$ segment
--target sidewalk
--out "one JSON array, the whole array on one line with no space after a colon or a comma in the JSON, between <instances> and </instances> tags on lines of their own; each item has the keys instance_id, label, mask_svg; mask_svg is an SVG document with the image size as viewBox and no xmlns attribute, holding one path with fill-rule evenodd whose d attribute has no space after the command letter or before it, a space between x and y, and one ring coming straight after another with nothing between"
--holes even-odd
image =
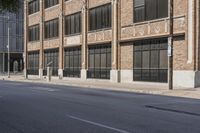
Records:
<instances>
[{"instance_id":1,"label":"sidewalk","mask_svg":"<svg viewBox=\"0 0 200 133\"><path fill-rule=\"evenodd\" d=\"M7 76L4 76L0 75L0 80L14 81L23 82L28 82L46 84L62 85L69 86L75 86L79 87L92 88L100 89L113 90L119 91L132 92L150 94L161 95L179 97L184 97L189 98L200 99L200 88L196 88L184 89L176 88L175 90L171 91L167 89L167 84L153 83L128 83L112 83L108 81L102 80L89 80L83 81L76 79L70 78L72 79L67 78L67 79L60 80L57 78L53 77L51 82L48 82L44 79L42 79L42 80L37 77L29 77L29 79L26 79L22 76L24 75L12 75L11 78L7 78Z\"/></svg>"}]
</instances>

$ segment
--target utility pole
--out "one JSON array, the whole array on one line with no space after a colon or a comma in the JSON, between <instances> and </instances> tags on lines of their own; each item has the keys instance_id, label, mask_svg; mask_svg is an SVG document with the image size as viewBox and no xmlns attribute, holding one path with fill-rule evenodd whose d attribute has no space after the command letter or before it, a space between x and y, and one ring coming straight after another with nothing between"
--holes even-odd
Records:
<instances>
[{"instance_id":1,"label":"utility pole","mask_svg":"<svg viewBox=\"0 0 200 133\"><path fill-rule=\"evenodd\" d=\"M174 0L170 0L170 31L168 41L168 63L169 61L168 66L169 64L168 69L169 69L168 72L168 84L169 90L173 90L173 38L174 30L173 32L174 24L173 18L174 8L173 10L174 5L173 4Z\"/></svg>"},{"instance_id":2,"label":"utility pole","mask_svg":"<svg viewBox=\"0 0 200 133\"><path fill-rule=\"evenodd\" d=\"M9 19L9 15L7 19L8 19L8 46L7 44L8 52L8 78L10 78L10 32Z\"/></svg>"}]
</instances>

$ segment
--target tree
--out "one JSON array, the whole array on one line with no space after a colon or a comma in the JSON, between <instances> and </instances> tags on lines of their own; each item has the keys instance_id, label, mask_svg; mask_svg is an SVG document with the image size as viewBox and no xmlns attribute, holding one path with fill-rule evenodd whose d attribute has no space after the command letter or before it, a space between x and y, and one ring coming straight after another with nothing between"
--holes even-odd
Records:
<instances>
[{"instance_id":1,"label":"tree","mask_svg":"<svg viewBox=\"0 0 200 133\"><path fill-rule=\"evenodd\" d=\"M5 11L5 12L9 11L7 12L13 12L13 13L17 12L20 6L20 4L23 4L19 2L22 2L19 0L0 0L0 13Z\"/></svg>"}]
</instances>

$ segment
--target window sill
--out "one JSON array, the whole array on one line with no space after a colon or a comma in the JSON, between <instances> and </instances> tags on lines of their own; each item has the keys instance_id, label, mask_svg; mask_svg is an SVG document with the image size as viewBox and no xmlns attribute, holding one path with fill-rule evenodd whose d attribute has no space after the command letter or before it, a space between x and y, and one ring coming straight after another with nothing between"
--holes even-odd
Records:
<instances>
[{"instance_id":1,"label":"window sill","mask_svg":"<svg viewBox=\"0 0 200 133\"><path fill-rule=\"evenodd\" d=\"M101 29L88 31L88 33L92 33L104 31L112 30L112 27L108 27L110 28L105 28Z\"/></svg>"},{"instance_id":2,"label":"window sill","mask_svg":"<svg viewBox=\"0 0 200 133\"><path fill-rule=\"evenodd\" d=\"M73 0L69 0L64 2L65 4L71 2Z\"/></svg>"},{"instance_id":3,"label":"window sill","mask_svg":"<svg viewBox=\"0 0 200 133\"><path fill-rule=\"evenodd\" d=\"M39 13L41 11L37 11L37 12L30 14L27 15L30 17L39 15Z\"/></svg>"},{"instance_id":4,"label":"window sill","mask_svg":"<svg viewBox=\"0 0 200 133\"><path fill-rule=\"evenodd\" d=\"M45 8L45 11L51 10L57 7L58 5L59 7L59 2L58 4Z\"/></svg>"},{"instance_id":5,"label":"window sill","mask_svg":"<svg viewBox=\"0 0 200 133\"><path fill-rule=\"evenodd\" d=\"M81 33L77 33L75 34L65 35L65 37L71 37L83 35Z\"/></svg>"},{"instance_id":6,"label":"window sill","mask_svg":"<svg viewBox=\"0 0 200 133\"><path fill-rule=\"evenodd\" d=\"M54 37L52 38L47 38L43 40L45 41L50 41L59 39L59 37Z\"/></svg>"},{"instance_id":7,"label":"window sill","mask_svg":"<svg viewBox=\"0 0 200 133\"><path fill-rule=\"evenodd\" d=\"M28 43L39 43L40 41L41 40L38 40L34 41L28 41Z\"/></svg>"},{"instance_id":8,"label":"window sill","mask_svg":"<svg viewBox=\"0 0 200 133\"><path fill-rule=\"evenodd\" d=\"M157 22L164 21L169 19L169 17L164 17L166 18L161 18L150 20L138 22L134 22L133 25L139 25L151 23Z\"/></svg>"}]
</instances>

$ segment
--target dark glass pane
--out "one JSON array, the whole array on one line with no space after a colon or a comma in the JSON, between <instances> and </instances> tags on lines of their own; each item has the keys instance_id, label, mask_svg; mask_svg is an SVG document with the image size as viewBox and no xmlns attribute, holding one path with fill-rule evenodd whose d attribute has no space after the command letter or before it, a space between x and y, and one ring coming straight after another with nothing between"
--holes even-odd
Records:
<instances>
[{"instance_id":1,"label":"dark glass pane","mask_svg":"<svg viewBox=\"0 0 200 133\"><path fill-rule=\"evenodd\" d=\"M142 54L142 67L145 69L149 69L150 61L149 59L150 55L149 56L150 52L148 51L143 51Z\"/></svg>"},{"instance_id":2,"label":"dark glass pane","mask_svg":"<svg viewBox=\"0 0 200 133\"><path fill-rule=\"evenodd\" d=\"M158 2L158 18L161 18L168 17L168 0L157 0Z\"/></svg>"},{"instance_id":3,"label":"dark glass pane","mask_svg":"<svg viewBox=\"0 0 200 133\"><path fill-rule=\"evenodd\" d=\"M167 50L167 39L165 38L161 39L157 39L145 40L135 42L136 45L134 47L134 67L133 76L135 81L143 81L162 82L167 82L168 63Z\"/></svg>"},{"instance_id":4,"label":"dark glass pane","mask_svg":"<svg viewBox=\"0 0 200 133\"><path fill-rule=\"evenodd\" d=\"M167 69L168 67L168 61L167 50L160 50L160 68L163 69Z\"/></svg>"},{"instance_id":5,"label":"dark glass pane","mask_svg":"<svg viewBox=\"0 0 200 133\"><path fill-rule=\"evenodd\" d=\"M146 20L150 20L158 18L157 17L157 0L146 0L145 6L146 10Z\"/></svg>"},{"instance_id":6,"label":"dark glass pane","mask_svg":"<svg viewBox=\"0 0 200 133\"><path fill-rule=\"evenodd\" d=\"M159 51L158 50L155 50L151 51L151 66L150 67L155 69L159 68Z\"/></svg>"},{"instance_id":7,"label":"dark glass pane","mask_svg":"<svg viewBox=\"0 0 200 133\"><path fill-rule=\"evenodd\" d=\"M134 68L141 68L142 66L142 53L140 52L135 52L134 57Z\"/></svg>"},{"instance_id":8,"label":"dark glass pane","mask_svg":"<svg viewBox=\"0 0 200 133\"><path fill-rule=\"evenodd\" d=\"M109 79L110 77L111 61L111 45L109 44L104 44L106 45L101 45L89 46L89 63L88 78L94 78L105 79Z\"/></svg>"},{"instance_id":9,"label":"dark glass pane","mask_svg":"<svg viewBox=\"0 0 200 133\"><path fill-rule=\"evenodd\" d=\"M89 66L90 68L94 68L94 56L95 55L91 54L89 56Z\"/></svg>"},{"instance_id":10,"label":"dark glass pane","mask_svg":"<svg viewBox=\"0 0 200 133\"><path fill-rule=\"evenodd\" d=\"M106 53L102 54L101 55L101 68L106 68Z\"/></svg>"},{"instance_id":11,"label":"dark glass pane","mask_svg":"<svg viewBox=\"0 0 200 133\"><path fill-rule=\"evenodd\" d=\"M135 8L134 15L134 22L138 22L145 21L145 10L144 6L139 7Z\"/></svg>"},{"instance_id":12,"label":"dark glass pane","mask_svg":"<svg viewBox=\"0 0 200 133\"><path fill-rule=\"evenodd\" d=\"M106 4L108 5L102 5L104 6L97 7L93 9L90 9L89 14L89 30L97 30L99 29L111 27L111 21L112 15L111 15L112 13L111 8L111 4Z\"/></svg>"}]
</instances>

